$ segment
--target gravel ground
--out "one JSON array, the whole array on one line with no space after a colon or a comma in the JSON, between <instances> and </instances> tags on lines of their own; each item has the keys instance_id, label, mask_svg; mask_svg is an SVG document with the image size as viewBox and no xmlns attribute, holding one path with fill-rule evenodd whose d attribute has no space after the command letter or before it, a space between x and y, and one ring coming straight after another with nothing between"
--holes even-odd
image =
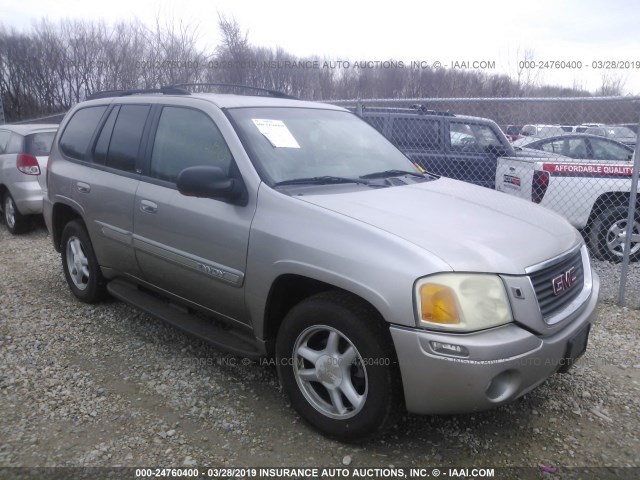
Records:
<instances>
[{"instance_id":1,"label":"gravel ground","mask_svg":"<svg viewBox=\"0 0 640 480\"><path fill-rule=\"evenodd\" d=\"M592 260L594 270L600 275L601 281L601 288L600 299L604 302L617 303L619 294L621 270L621 265L603 261L596 261ZM630 263L628 268L625 291L625 304L630 308L640 309L640 262Z\"/></svg>"},{"instance_id":2,"label":"gravel ground","mask_svg":"<svg viewBox=\"0 0 640 480\"><path fill-rule=\"evenodd\" d=\"M59 256L52 248L46 230L41 226L26 235L15 238L0 227L0 462L1 466L320 466L325 467L426 466L456 467L551 466L561 468L576 466L640 466L640 356L637 349L640 338L640 311L602 302L587 353L568 375L557 375L516 403L488 412L459 416L407 417L389 436L361 446L345 445L322 437L300 420L280 391L274 368L227 355L123 303L113 300L91 306L75 301L64 281ZM618 294L614 268L600 263L597 267L603 278L603 298L610 301ZM635 266L630 277L629 298L639 299L640 271Z\"/></svg>"}]
</instances>

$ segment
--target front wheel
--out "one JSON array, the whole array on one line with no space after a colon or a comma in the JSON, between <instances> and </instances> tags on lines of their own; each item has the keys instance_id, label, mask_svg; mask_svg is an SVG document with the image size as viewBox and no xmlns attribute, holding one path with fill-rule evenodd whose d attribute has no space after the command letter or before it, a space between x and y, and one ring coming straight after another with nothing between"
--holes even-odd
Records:
<instances>
[{"instance_id":1,"label":"front wheel","mask_svg":"<svg viewBox=\"0 0 640 480\"><path fill-rule=\"evenodd\" d=\"M592 249L598 258L615 262L619 262L623 260L625 243L627 235L631 235L631 241L629 255L630 261L636 261L640 259L640 219L636 217L630 229L628 227L628 211L627 207L622 206L608 209L599 214L594 221L591 228L590 237L590 241Z\"/></svg>"},{"instance_id":2,"label":"front wheel","mask_svg":"<svg viewBox=\"0 0 640 480\"><path fill-rule=\"evenodd\" d=\"M388 327L374 310L352 296L338 292L330 292L316 295L300 303L289 312L281 325L276 342L276 356L280 381L293 406L306 421L328 436L348 441L362 441L391 427L403 411L401 382Z\"/></svg>"},{"instance_id":3,"label":"front wheel","mask_svg":"<svg viewBox=\"0 0 640 480\"><path fill-rule=\"evenodd\" d=\"M93 303L103 299L106 295L106 283L101 272L88 234L82 222L75 220L68 223L63 229L61 241L62 264L65 277L70 288L75 296L80 300L86 303Z\"/></svg>"}]
</instances>

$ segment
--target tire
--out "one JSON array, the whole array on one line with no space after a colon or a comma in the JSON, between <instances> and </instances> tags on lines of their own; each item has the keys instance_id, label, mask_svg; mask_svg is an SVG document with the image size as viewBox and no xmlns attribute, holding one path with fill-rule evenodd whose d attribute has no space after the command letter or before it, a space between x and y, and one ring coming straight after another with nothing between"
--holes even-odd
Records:
<instances>
[{"instance_id":1,"label":"tire","mask_svg":"<svg viewBox=\"0 0 640 480\"><path fill-rule=\"evenodd\" d=\"M621 206L607 209L598 215L592 224L589 238L592 250L597 257L602 260L606 260L618 263L623 260L624 248L627 227L628 211L627 207ZM636 216L632 232L632 237L630 253L630 261L638 261L640 258L640 218Z\"/></svg>"},{"instance_id":2,"label":"tire","mask_svg":"<svg viewBox=\"0 0 640 480\"><path fill-rule=\"evenodd\" d=\"M93 303L106 298L106 283L99 266L89 237L83 223L77 219L70 222L64 227L61 238L61 249L62 265L65 277L72 292L80 301L87 303Z\"/></svg>"},{"instance_id":3,"label":"tire","mask_svg":"<svg viewBox=\"0 0 640 480\"><path fill-rule=\"evenodd\" d=\"M373 309L350 295L339 292L326 292L311 297L295 306L286 316L279 330L276 343L276 359L280 381L293 406L303 419L327 436L341 440L361 442L381 434L395 424L404 411L400 375L388 326Z\"/></svg>"},{"instance_id":4,"label":"tire","mask_svg":"<svg viewBox=\"0 0 640 480\"><path fill-rule=\"evenodd\" d=\"M15 235L27 232L30 226L29 217L20 213L10 193L6 192L3 199L3 210L5 223L9 232Z\"/></svg>"}]
</instances>

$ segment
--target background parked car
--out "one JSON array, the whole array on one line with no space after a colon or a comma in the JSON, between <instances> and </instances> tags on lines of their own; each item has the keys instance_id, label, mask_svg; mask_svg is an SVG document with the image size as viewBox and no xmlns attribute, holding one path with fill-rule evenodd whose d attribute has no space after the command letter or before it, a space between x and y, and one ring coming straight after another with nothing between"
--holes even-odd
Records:
<instances>
[{"instance_id":1,"label":"background parked car","mask_svg":"<svg viewBox=\"0 0 640 480\"><path fill-rule=\"evenodd\" d=\"M516 151L495 122L486 118L459 115L448 112L440 112L426 109L421 106L410 108L394 108L376 107L364 108L360 114L362 118L384 135L417 165L431 173L460 180L489 188L495 188L495 178L497 159L501 157L511 157L548 156L552 155L542 151L524 150Z\"/></svg>"},{"instance_id":2,"label":"background parked car","mask_svg":"<svg viewBox=\"0 0 640 480\"><path fill-rule=\"evenodd\" d=\"M514 141L520 138L520 130L521 132L523 126L521 125L507 125L505 129L505 134L510 141Z\"/></svg>"},{"instance_id":3,"label":"background parked car","mask_svg":"<svg viewBox=\"0 0 640 480\"><path fill-rule=\"evenodd\" d=\"M578 133L585 133L588 128L593 127L599 127L604 126L604 124L598 123L584 123L580 125L575 127L574 131Z\"/></svg>"},{"instance_id":4,"label":"background parked car","mask_svg":"<svg viewBox=\"0 0 640 480\"><path fill-rule=\"evenodd\" d=\"M514 143L514 148L522 148L538 150L563 155L571 158L578 159L612 160L629 161L633 159L633 148L620 142L594 135L573 133L541 139L537 139L530 137L522 138Z\"/></svg>"},{"instance_id":5,"label":"background parked car","mask_svg":"<svg viewBox=\"0 0 640 480\"><path fill-rule=\"evenodd\" d=\"M637 134L633 131L626 127L618 126L605 126L601 127L591 127L586 130L585 133L596 135L611 139L616 140L630 146L635 147L637 139Z\"/></svg>"},{"instance_id":6,"label":"background parked car","mask_svg":"<svg viewBox=\"0 0 640 480\"><path fill-rule=\"evenodd\" d=\"M541 138L543 138L555 135L561 135L566 132L559 126L555 125L547 125L529 124L524 126L520 132L520 137L527 137L531 136Z\"/></svg>"},{"instance_id":7,"label":"background parked car","mask_svg":"<svg viewBox=\"0 0 640 480\"><path fill-rule=\"evenodd\" d=\"M32 124L28 125L6 125L0 126L0 198L2 202L1 206L6 226L10 233L17 234L22 233L27 230L30 224L29 215L42 214L43 189L45 185L45 172L51 147L58 125L52 124Z\"/></svg>"},{"instance_id":8,"label":"background parked car","mask_svg":"<svg viewBox=\"0 0 640 480\"><path fill-rule=\"evenodd\" d=\"M637 123L624 123L626 124L621 124L617 126L625 127L637 134L638 132L639 124Z\"/></svg>"}]
</instances>

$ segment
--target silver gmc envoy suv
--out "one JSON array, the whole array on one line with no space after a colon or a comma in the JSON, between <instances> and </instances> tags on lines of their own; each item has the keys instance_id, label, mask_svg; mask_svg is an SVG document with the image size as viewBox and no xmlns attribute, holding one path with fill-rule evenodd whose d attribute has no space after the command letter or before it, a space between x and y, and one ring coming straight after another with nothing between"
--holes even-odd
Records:
<instances>
[{"instance_id":1,"label":"silver gmc envoy suv","mask_svg":"<svg viewBox=\"0 0 640 480\"><path fill-rule=\"evenodd\" d=\"M377 131L350 112L334 106L291 99L270 90L267 96L195 93L174 86L157 90L105 92L75 106L60 125L48 165L44 215L69 286L79 301L96 302L108 293L228 351L248 357L268 357L276 366L284 390L300 415L324 434L344 440L359 441L384 431L406 410L419 414L452 414L492 408L522 396L556 372L565 372L585 350L600 288L581 235L561 217L538 206L484 188L424 173Z\"/></svg>"}]
</instances>

